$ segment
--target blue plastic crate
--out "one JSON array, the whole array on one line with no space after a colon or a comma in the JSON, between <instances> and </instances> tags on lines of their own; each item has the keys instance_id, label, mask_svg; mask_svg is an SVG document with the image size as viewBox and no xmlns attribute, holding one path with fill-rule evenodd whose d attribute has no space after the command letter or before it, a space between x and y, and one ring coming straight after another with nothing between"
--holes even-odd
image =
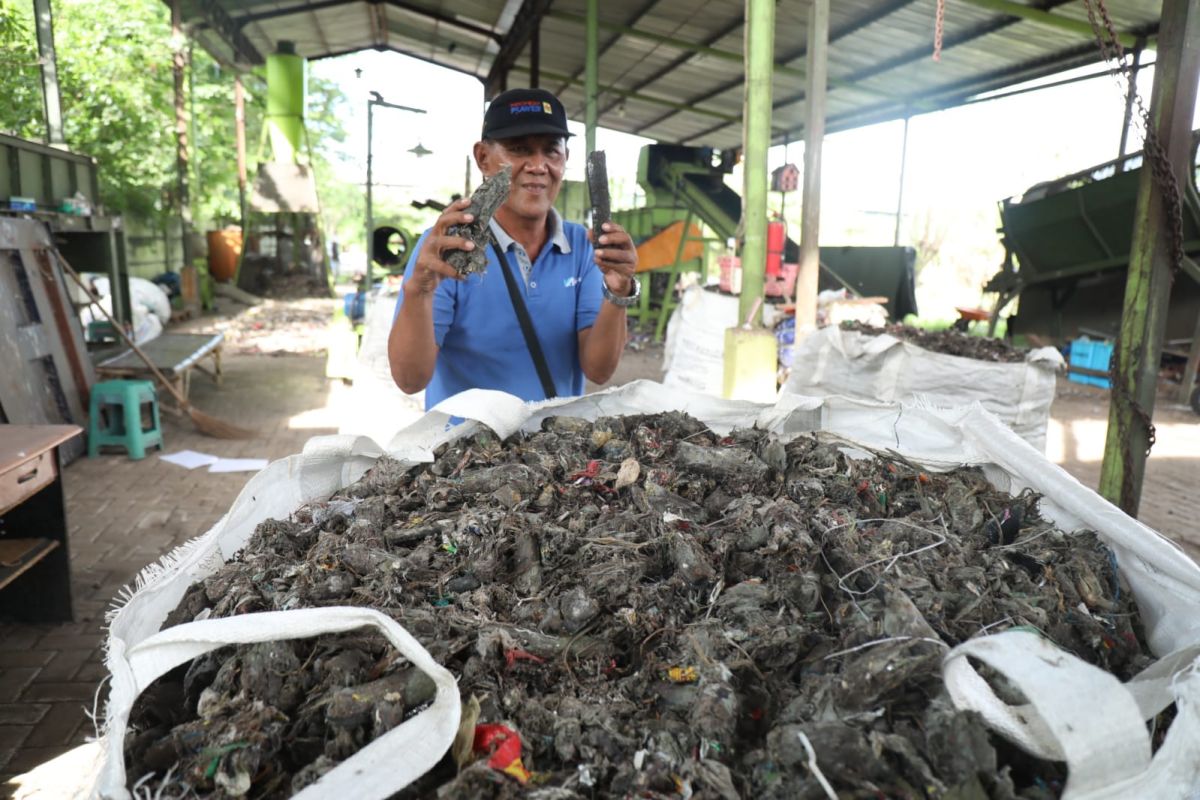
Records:
<instances>
[{"instance_id":1,"label":"blue plastic crate","mask_svg":"<svg viewBox=\"0 0 1200 800\"><path fill-rule=\"evenodd\" d=\"M1095 370L1107 372L1109 368L1113 347L1112 343L1101 341L1091 340L1084 337L1070 343L1069 360L1070 365ZM1110 385L1110 379L1069 373L1069 380L1108 389Z\"/></svg>"}]
</instances>

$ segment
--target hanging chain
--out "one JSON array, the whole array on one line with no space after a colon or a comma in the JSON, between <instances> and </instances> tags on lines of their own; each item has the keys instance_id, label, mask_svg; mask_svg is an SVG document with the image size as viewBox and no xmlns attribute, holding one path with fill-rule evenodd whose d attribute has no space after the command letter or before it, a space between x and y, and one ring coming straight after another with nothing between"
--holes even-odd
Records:
<instances>
[{"instance_id":1,"label":"hanging chain","mask_svg":"<svg viewBox=\"0 0 1200 800\"><path fill-rule=\"evenodd\" d=\"M1138 114L1133 119L1141 126L1143 134L1143 162L1149 164L1155 183L1160 189L1169 224L1168 228L1172 280L1182 267L1183 257L1182 203L1180 189L1166 150L1162 145L1152 118L1136 88L1134 72L1126 64L1126 53L1103 0L1083 0L1103 58L1114 65L1113 75L1128 71L1129 79L1128 91L1138 109ZM1096 19L1097 9L1103 23Z\"/></svg>"},{"instance_id":2,"label":"hanging chain","mask_svg":"<svg viewBox=\"0 0 1200 800\"><path fill-rule=\"evenodd\" d=\"M942 49L944 28L945 4L945 0L937 0L935 19L934 44L934 49L932 57L933 61L940 62L940 57Z\"/></svg>"},{"instance_id":3,"label":"hanging chain","mask_svg":"<svg viewBox=\"0 0 1200 800\"><path fill-rule=\"evenodd\" d=\"M1172 281L1181 268L1184 256L1183 249L1182 208L1181 193L1166 150L1163 146L1153 120L1136 88L1136 77L1131 64L1126 65L1126 54L1103 0L1083 0L1089 20L1104 60L1113 65L1112 75L1120 77L1121 72L1128 72L1128 95L1138 109L1133 121L1143 129L1143 167L1150 167L1153 183L1160 192L1168 224L1169 255L1171 268L1167 280ZM1109 376L1112 389L1131 410L1146 432L1146 454L1147 458L1156 442L1156 430L1149 415L1118 378L1123 369L1120 357L1121 344L1119 331L1110 363ZM1120 504L1134 500L1133 472L1127 455L1124 461ZM1128 430L1117 414L1120 441L1128 441Z\"/></svg>"}]
</instances>

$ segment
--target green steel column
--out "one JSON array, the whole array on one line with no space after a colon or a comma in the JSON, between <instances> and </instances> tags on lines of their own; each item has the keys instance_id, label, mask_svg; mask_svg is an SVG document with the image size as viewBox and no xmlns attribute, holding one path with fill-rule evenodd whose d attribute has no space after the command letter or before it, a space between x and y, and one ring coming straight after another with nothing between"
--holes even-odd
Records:
<instances>
[{"instance_id":1,"label":"green steel column","mask_svg":"<svg viewBox=\"0 0 1200 800\"><path fill-rule=\"evenodd\" d=\"M810 10L808 32L808 75L806 99L807 113L804 141L805 145L799 266L796 290L796 328L798 334L806 334L816 328L819 269L819 225L822 148L825 125L825 113L828 37L830 10L829 0L814 0Z\"/></svg>"},{"instance_id":2,"label":"green steel column","mask_svg":"<svg viewBox=\"0 0 1200 800\"><path fill-rule=\"evenodd\" d=\"M1127 152L1128 136L1133 117L1135 92L1140 66L1140 61L1143 47L1140 42L1133 52L1132 62L1126 77L1128 81L1124 114L1119 145L1118 159L1124 158Z\"/></svg>"},{"instance_id":3,"label":"green steel column","mask_svg":"<svg viewBox=\"0 0 1200 800\"><path fill-rule=\"evenodd\" d=\"M586 150L589 154L595 150L595 135L597 119L598 71L598 0L588 0L586 16L585 104L585 136Z\"/></svg>"},{"instance_id":4,"label":"green steel column","mask_svg":"<svg viewBox=\"0 0 1200 800\"><path fill-rule=\"evenodd\" d=\"M1137 515L1149 441L1148 420L1153 415L1158 369L1160 363L1172 277L1170 219L1164 203L1164 191L1147 164L1140 175L1130 261L1124 297L1124 308L1115 359L1108 428L1099 489L1101 494L1132 516ZM1189 185L1190 155L1190 129L1200 71L1200 0L1164 0L1160 27L1150 113L1159 143L1169 158L1171 171L1181 192Z\"/></svg>"},{"instance_id":5,"label":"green steel column","mask_svg":"<svg viewBox=\"0 0 1200 800\"><path fill-rule=\"evenodd\" d=\"M235 133L235 145L236 155L240 221L244 237L247 232L247 204L246 199L247 179L245 108L244 88L241 73L234 72Z\"/></svg>"},{"instance_id":6,"label":"green steel column","mask_svg":"<svg viewBox=\"0 0 1200 800\"><path fill-rule=\"evenodd\" d=\"M1200 370L1200 316L1198 314L1188 358L1186 362L1180 387L1178 391L1177 401L1182 404L1190 403L1192 393L1195 389L1197 375Z\"/></svg>"},{"instance_id":7,"label":"green steel column","mask_svg":"<svg viewBox=\"0 0 1200 800\"><path fill-rule=\"evenodd\" d=\"M904 189L908 143L910 117L906 115L904 121L901 150L901 157L898 184L893 247L899 247L902 220Z\"/></svg>"},{"instance_id":8,"label":"green steel column","mask_svg":"<svg viewBox=\"0 0 1200 800\"><path fill-rule=\"evenodd\" d=\"M366 256L365 285L369 287L371 283L369 278L372 272L374 223L373 216L373 109L375 104L375 100L369 100L367 111L367 152L366 175L366 213L365 250ZM375 97L379 97L378 93L374 93Z\"/></svg>"},{"instance_id":9,"label":"green steel column","mask_svg":"<svg viewBox=\"0 0 1200 800\"><path fill-rule=\"evenodd\" d=\"M53 35L53 19L51 6L49 0L34 0L34 8L36 19L36 29L42 80L44 109L47 129L47 140L50 145L58 147L66 147L63 131L63 122L60 90L58 80L56 54Z\"/></svg>"},{"instance_id":10,"label":"green steel column","mask_svg":"<svg viewBox=\"0 0 1200 800\"><path fill-rule=\"evenodd\" d=\"M745 67L746 72L743 146L744 150L743 169L744 184L743 243L741 256L742 284L739 305L739 321L746 322L753 315L752 323L761 320L761 299L763 295L766 252L767 196L768 185L767 156L771 135L773 57L775 14L775 0L746 0Z\"/></svg>"},{"instance_id":11,"label":"green steel column","mask_svg":"<svg viewBox=\"0 0 1200 800\"><path fill-rule=\"evenodd\" d=\"M182 24L181 0L173 0L171 5L172 19L172 58L174 113L176 149L177 189L176 205L181 221L182 266L192 266L194 256L190 234L193 222L191 210L189 174L190 150L188 134L188 117L186 109L185 81L186 57L184 46L186 39L183 33ZM167 253L171 252L168 241Z\"/></svg>"},{"instance_id":12,"label":"green steel column","mask_svg":"<svg viewBox=\"0 0 1200 800\"><path fill-rule=\"evenodd\" d=\"M301 151L304 122L305 82L305 60L297 55L293 43L289 41L279 41L277 51L267 57L267 117L269 134L274 161L292 163L296 161L296 154Z\"/></svg>"}]
</instances>

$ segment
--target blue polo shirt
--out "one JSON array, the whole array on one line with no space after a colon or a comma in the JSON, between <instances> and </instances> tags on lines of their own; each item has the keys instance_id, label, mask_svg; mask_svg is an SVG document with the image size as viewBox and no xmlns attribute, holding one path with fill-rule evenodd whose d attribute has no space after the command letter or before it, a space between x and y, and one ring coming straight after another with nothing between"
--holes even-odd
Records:
<instances>
[{"instance_id":1,"label":"blue polo shirt","mask_svg":"<svg viewBox=\"0 0 1200 800\"><path fill-rule=\"evenodd\" d=\"M436 290L433 303L434 336L439 349L433 375L424 395L427 410L446 398L471 388L499 389L531 402L546 399L512 304L504 277L493 247L487 247L488 267L483 273L472 273L465 281L443 280ZM493 232L505 253L517 284L521 290L559 396L582 395L585 379L579 361L577 333L593 325L602 301L602 274L593 262L593 248L582 225L564 222L555 210L551 210L552 233L535 262L529 265L523 249L492 219ZM427 230L416 244L406 267L406 279L427 237ZM397 315L405 299L402 291L395 306Z\"/></svg>"}]
</instances>

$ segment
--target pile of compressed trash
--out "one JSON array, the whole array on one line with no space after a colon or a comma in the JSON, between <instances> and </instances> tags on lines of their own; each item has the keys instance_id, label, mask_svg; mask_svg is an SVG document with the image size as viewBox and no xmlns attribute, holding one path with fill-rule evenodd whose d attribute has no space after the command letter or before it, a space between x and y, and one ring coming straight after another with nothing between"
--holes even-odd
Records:
<instances>
[{"instance_id":1,"label":"pile of compressed trash","mask_svg":"<svg viewBox=\"0 0 1200 800\"><path fill-rule=\"evenodd\" d=\"M851 460L832 436L806 434L785 443L753 429L720 436L682 413L597 418L548 417L537 432L500 439L485 429L440 447L432 464L411 467L383 457L360 481L283 519L262 522L241 553L187 591L165 626L256 612L330 606L370 606L395 619L457 677L463 708L458 739L438 765L399 797L680 798L890 797L1037 798L1058 796L1065 780L1064 764L1032 758L987 730L975 714L955 709L942 684L941 660L949 648L974 637L1017 627L1037 631L1061 648L1126 680L1151 662L1133 602L1109 550L1090 532L1064 533L1040 515L1037 495L998 492L975 467L933 473L892 453ZM430 704L434 685L375 633L357 632L219 648L163 676L137 699L125 739L126 774L142 793L287 798ZM1020 702L1019 690L980 666L998 694Z\"/></svg>"},{"instance_id":2,"label":"pile of compressed trash","mask_svg":"<svg viewBox=\"0 0 1200 800\"><path fill-rule=\"evenodd\" d=\"M927 330L898 323L877 327L857 322L846 322L841 325L841 330L856 331L868 336L876 336L887 334L932 352L975 359L982 361L1015 363L1025 361L1028 349L1014 347L1007 341L990 337L976 336L951 328L939 330Z\"/></svg>"},{"instance_id":3,"label":"pile of compressed trash","mask_svg":"<svg viewBox=\"0 0 1200 800\"><path fill-rule=\"evenodd\" d=\"M328 298L303 298L287 300L265 300L259 304L239 310L235 315L215 320L209 319L203 320L203 330L214 330L224 334L224 352L240 354L290 355L309 355L325 352L328 348L328 334L334 306Z\"/></svg>"}]
</instances>

